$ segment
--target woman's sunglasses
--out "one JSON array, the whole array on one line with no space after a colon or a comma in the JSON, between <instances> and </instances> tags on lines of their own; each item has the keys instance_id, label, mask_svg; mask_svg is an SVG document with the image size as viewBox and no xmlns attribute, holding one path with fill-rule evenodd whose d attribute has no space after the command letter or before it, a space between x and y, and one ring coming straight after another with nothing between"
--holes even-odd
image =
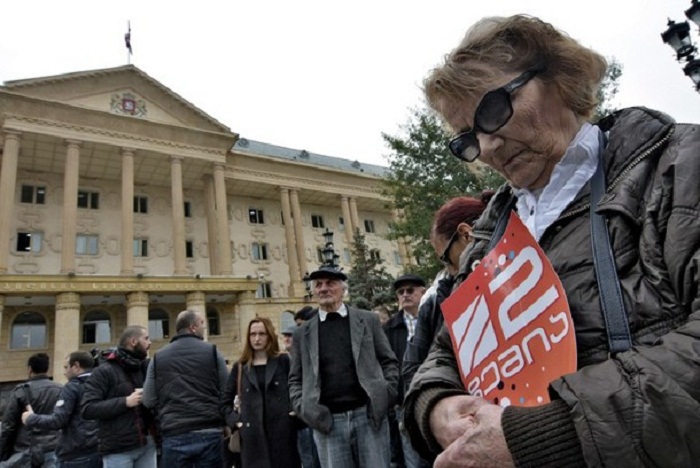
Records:
<instances>
[{"instance_id":1,"label":"woman's sunglasses","mask_svg":"<svg viewBox=\"0 0 700 468\"><path fill-rule=\"evenodd\" d=\"M463 132L454 137L449 143L449 148L453 155L462 160L472 162L480 156L480 146L476 135L477 131L482 133L489 134L495 133L509 121L513 114L511 94L532 79L541 69L531 69L523 73L507 84L495 90L490 91L484 95L476 110L474 118L474 127L468 131Z\"/></svg>"}]
</instances>

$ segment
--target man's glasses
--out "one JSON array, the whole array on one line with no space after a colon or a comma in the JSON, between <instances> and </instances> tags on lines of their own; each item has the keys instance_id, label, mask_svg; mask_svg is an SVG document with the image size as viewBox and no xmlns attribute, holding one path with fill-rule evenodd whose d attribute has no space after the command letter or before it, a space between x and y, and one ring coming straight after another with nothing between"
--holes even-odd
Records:
<instances>
[{"instance_id":1,"label":"man's glasses","mask_svg":"<svg viewBox=\"0 0 700 468\"><path fill-rule=\"evenodd\" d=\"M413 287L408 287L404 288L401 288L396 290L396 293L398 297L399 297L405 294L410 295L411 295L415 292L415 288Z\"/></svg>"},{"instance_id":2,"label":"man's glasses","mask_svg":"<svg viewBox=\"0 0 700 468\"><path fill-rule=\"evenodd\" d=\"M535 76L541 70L533 69L526 71L504 86L489 92L484 95L475 112L473 128L459 134L450 141L448 146L453 155L462 160L472 162L480 156L480 146L476 135L477 131L487 134L493 134L501 128L509 121L513 114L511 95L515 90L523 86Z\"/></svg>"},{"instance_id":3,"label":"man's glasses","mask_svg":"<svg viewBox=\"0 0 700 468\"><path fill-rule=\"evenodd\" d=\"M449 257L451 249L458 237L459 230L456 229L443 252L439 258L440 262L445 266L449 266L452 263Z\"/></svg>"}]
</instances>

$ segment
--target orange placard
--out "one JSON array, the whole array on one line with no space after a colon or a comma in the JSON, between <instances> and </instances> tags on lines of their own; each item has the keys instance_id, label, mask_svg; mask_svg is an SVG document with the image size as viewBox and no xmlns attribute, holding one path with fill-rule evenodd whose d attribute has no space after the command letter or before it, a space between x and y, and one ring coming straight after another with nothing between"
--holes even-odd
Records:
<instances>
[{"instance_id":1,"label":"orange placard","mask_svg":"<svg viewBox=\"0 0 700 468\"><path fill-rule=\"evenodd\" d=\"M557 275L544 253L517 215L512 213L504 235L493 250L486 255L480 264L441 306L456 355L463 384L470 394L483 397L499 405L535 406L549 401L547 387L552 380L576 370L576 348L574 328L565 292Z\"/></svg>"}]
</instances>

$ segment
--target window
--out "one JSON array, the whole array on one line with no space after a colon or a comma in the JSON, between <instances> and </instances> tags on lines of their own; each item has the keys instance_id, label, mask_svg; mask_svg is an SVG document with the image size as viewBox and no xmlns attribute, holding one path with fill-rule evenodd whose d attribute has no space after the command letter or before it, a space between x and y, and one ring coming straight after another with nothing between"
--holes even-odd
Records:
<instances>
[{"instance_id":1,"label":"window","mask_svg":"<svg viewBox=\"0 0 700 468\"><path fill-rule=\"evenodd\" d=\"M264 224L264 221L263 210L253 208L249 208L249 220L251 224Z\"/></svg>"},{"instance_id":2,"label":"window","mask_svg":"<svg viewBox=\"0 0 700 468\"><path fill-rule=\"evenodd\" d=\"M364 220L364 224L366 233L375 233L375 228L373 220Z\"/></svg>"},{"instance_id":3,"label":"window","mask_svg":"<svg viewBox=\"0 0 700 468\"><path fill-rule=\"evenodd\" d=\"M344 232L345 230L345 222L343 217L339 217L338 220L338 227L339 231Z\"/></svg>"},{"instance_id":4,"label":"window","mask_svg":"<svg viewBox=\"0 0 700 468\"><path fill-rule=\"evenodd\" d=\"M323 217L320 215L313 215L311 216L312 222L312 227L315 228L319 228L323 229L325 227Z\"/></svg>"},{"instance_id":5,"label":"window","mask_svg":"<svg viewBox=\"0 0 700 468\"><path fill-rule=\"evenodd\" d=\"M402 265L402 260L399 251L393 251L394 263L394 264L398 266Z\"/></svg>"},{"instance_id":6,"label":"window","mask_svg":"<svg viewBox=\"0 0 700 468\"><path fill-rule=\"evenodd\" d=\"M78 190L78 208L95 209L99 209L99 193L90 191L82 190Z\"/></svg>"},{"instance_id":7,"label":"window","mask_svg":"<svg viewBox=\"0 0 700 468\"><path fill-rule=\"evenodd\" d=\"M148 239L144 238L135 238L133 242L133 253L134 257L148 257Z\"/></svg>"},{"instance_id":8,"label":"window","mask_svg":"<svg viewBox=\"0 0 700 468\"><path fill-rule=\"evenodd\" d=\"M220 335L221 333L220 326L220 322L219 315L216 309L212 308L207 308L206 312L207 320L207 324L209 335Z\"/></svg>"},{"instance_id":9,"label":"window","mask_svg":"<svg viewBox=\"0 0 700 468\"><path fill-rule=\"evenodd\" d=\"M46 188L42 186L22 185L21 188L21 203L45 204Z\"/></svg>"},{"instance_id":10,"label":"window","mask_svg":"<svg viewBox=\"0 0 700 468\"><path fill-rule=\"evenodd\" d=\"M111 339L111 325L109 313L102 311L91 311L86 314L83 321L83 331L82 344L110 343Z\"/></svg>"},{"instance_id":11,"label":"window","mask_svg":"<svg viewBox=\"0 0 700 468\"><path fill-rule=\"evenodd\" d=\"M256 298L270 298L272 297L271 290L271 283L267 282L262 282L264 283L260 283L256 292Z\"/></svg>"},{"instance_id":12,"label":"window","mask_svg":"<svg viewBox=\"0 0 700 468\"><path fill-rule=\"evenodd\" d=\"M46 348L46 322L43 315L37 312L22 312L17 317L13 323L11 331L11 336L10 349L23 349Z\"/></svg>"},{"instance_id":13,"label":"window","mask_svg":"<svg viewBox=\"0 0 700 468\"><path fill-rule=\"evenodd\" d=\"M148 214L148 197L144 196L135 196L133 199L133 213Z\"/></svg>"},{"instance_id":14,"label":"window","mask_svg":"<svg viewBox=\"0 0 700 468\"><path fill-rule=\"evenodd\" d=\"M187 218L191 218L192 216L192 206L190 201L185 201L184 204L184 216Z\"/></svg>"},{"instance_id":15,"label":"window","mask_svg":"<svg viewBox=\"0 0 700 468\"><path fill-rule=\"evenodd\" d=\"M268 260L268 244L264 243L260 243L254 242L252 245L252 258L257 261L264 260Z\"/></svg>"},{"instance_id":16,"label":"window","mask_svg":"<svg viewBox=\"0 0 700 468\"><path fill-rule=\"evenodd\" d=\"M194 248L193 241L191 240L186 240L185 244L186 252L186 258L194 258Z\"/></svg>"},{"instance_id":17,"label":"window","mask_svg":"<svg viewBox=\"0 0 700 468\"><path fill-rule=\"evenodd\" d=\"M76 237L76 255L97 255L98 251L99 237L100 236L96 235L78 234Z\"/></svg>"},{"instance_id":18,"label":"window","mask_svg":"<svg viewBox=\"0 0 700 468\"><path fill-rule=\"evenodd\" d=\"M149 336L151 340L161 340L169 338L169 314L165 311L161 309L153 309L149 310L148 327Z\"/></svg>"},{"instance_id":19,"label":"window","mask_svg":"<svg viewBox=\"0 0 700 468\"><path fill-rule=\"evenodd\" d=\"M37 253L41 251L43 235L43 233L39 232L18 232L17 235L16 252L30 252Z\"/></svg>"},{"instance_id":20,"label":"window","mask_svg":"<svg viewBox=\"0 0 700 468\"><path fill-rule=\"evenodd\" d=\"M377 261L381 261L382 260L381 258L380 251L377 249L371 249L369 252L370 258L373 260Z\"/></svg>"},{"instance_id":21,"label":"window","mask_svg":"<svg viewBox=\"0 0 700 468\"><path fill-rule=\"evenodd\" d=\"M345 248L344 250L343 248L343 257L344 263L349 264L351 263L351 253L349 249Z\"/></svg>"}]
</instances>

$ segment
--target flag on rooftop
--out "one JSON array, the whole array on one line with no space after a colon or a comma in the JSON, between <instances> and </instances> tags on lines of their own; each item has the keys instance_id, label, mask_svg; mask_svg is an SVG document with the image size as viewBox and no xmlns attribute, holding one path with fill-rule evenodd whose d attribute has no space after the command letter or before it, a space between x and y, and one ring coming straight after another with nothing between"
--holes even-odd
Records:
<instances>
[{"instance_id":1,"label":"flag on rooftop","mask_svg":"<svg viewBox=\"0 0 700 468\"><path fill-rule=\"evenodd\" d=\"M128 23L128 30L126 34L124 35L125 43L126 46L129 52L129 55L133 53L132 49L131 40L131 35L130 20Z\"/></svg>"}]
</instances>

